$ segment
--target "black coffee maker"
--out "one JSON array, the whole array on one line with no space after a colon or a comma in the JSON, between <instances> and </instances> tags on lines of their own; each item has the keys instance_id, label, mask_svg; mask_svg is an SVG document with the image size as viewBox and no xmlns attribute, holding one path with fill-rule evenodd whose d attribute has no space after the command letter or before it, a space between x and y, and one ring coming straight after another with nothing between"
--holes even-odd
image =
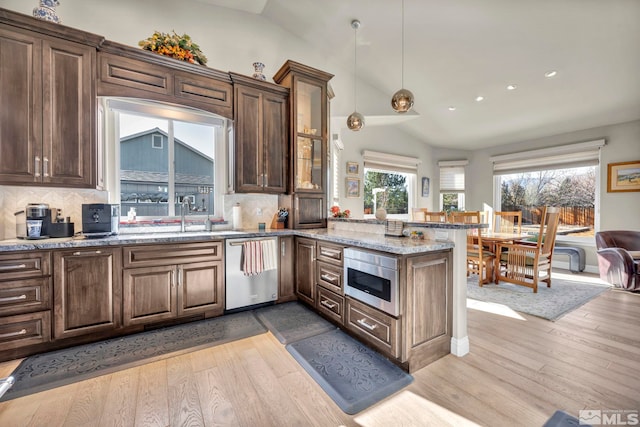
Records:
<instances>
[{"instance_id":1,"label":"black coffee maker","mask_svg":"<svg viewBox=\"0 0 640 427\"><path fill-rule=\"evenodd\" d=\"M24 211L15 212L16 218L16 234L18 238L44 238L49 237L51 229L52 219L52 210L50 209L48 204L40 203L31 203L26 206ZM40 236L29 236L27 224L28 220L38 220L42 221Z\"/></svg>"}]
</instances>

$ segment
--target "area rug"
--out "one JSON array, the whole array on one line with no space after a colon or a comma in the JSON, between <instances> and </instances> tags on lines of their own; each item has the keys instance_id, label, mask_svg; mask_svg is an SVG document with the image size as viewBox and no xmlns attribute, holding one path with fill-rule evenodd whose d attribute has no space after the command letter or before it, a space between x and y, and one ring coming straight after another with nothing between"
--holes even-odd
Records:
<instances>
[{"instance_id":1,"label":"area rug","mask_svg":"<svg viewBox=\"0 0 640 427\"><path fill-rule=\"evenodd\" d=\"M322 318L311 310L300 303L294 301L286 303L260 308L254 311L258 318L281 343L286 345L295 341L336 329L336 327L328 321Z\"/></svg>"},{"instance_id":2,"label":"area rug","mask_svg":"<svg viewBox=\"0 0 640 427\"><path fill-rule=\"evenodd\" d=\"M287 345L286 348L308 373L336 403L346 414L354 414L374 404L400 390L412 382L414 378L378 353L370 349L340 330L335 330L310 337Z\"/></svg>"},{"instance_id":3,"label":"area rug","mask_svg":"<svg viewBox=\"0 0 640 427\"><path fill-rule=\"evenodd\" d=\"M504 282L497 284L489 284L478 287L478 275L471 275L467 281L467 298L504 305L516 311L555 321L575 309L583 305L603 292L611 288L610 286L556 278L552 278L551 288L547 288L545 284L538 286L537 294L530 288Z\"/></svg>"},{"instance_id":4,"label":"area rug","mask_svg":"<svg viewBox=\"0 0 640 427\"><path fill-rule=\"evenodd\" d=\"M255 317L252 312L243 312L135 334L32 356L24 359L12 374L16 382L0 400L4 401L132 367L158 360L264 333L266 329Z\"/></svg>"}]
</instances>

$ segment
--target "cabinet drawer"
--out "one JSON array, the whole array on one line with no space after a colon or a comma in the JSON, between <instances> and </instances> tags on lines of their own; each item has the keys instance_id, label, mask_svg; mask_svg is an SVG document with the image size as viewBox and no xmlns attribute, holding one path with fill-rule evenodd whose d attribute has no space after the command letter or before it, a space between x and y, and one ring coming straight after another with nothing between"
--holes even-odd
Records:
<instances>
[{"instance_id":1,"label":"cabinet drawer","mask_svg":"<svg viewBox=\"0 0 640 427\"><path fill-rule=\"evenodd\" d=\"M51 274L51 256L50 252L32 252L28 253L17 253L0 255L0 280L6 280L47 276Z\"/></svg>"},{"instance_id":2,"label":"cabinet drawer","mask_svg":"<svg viewBox=\"0 0 640 427\"><path fill-rule=\"evenodd\" d=\"M0 351L8 350L31 345L48 342L51 340L51 318L50 311L39 312L17 315L0 318Z\"/></svg>"},{"instance_id":3,"label":"cabinet drawer","mask_svg":"<svg viewBox=\"0 0 640 427\"><path fill-rule=\"evenodd\" d=\"M343 247L341 246L323 242L317 241L318 252L317 257L320 260L341 266L343 265Z\"/></svg>"},{"instance_id":4,"label":"cabinet drawer","mask_svg":"<svg viewBox=\"0 0 640 427\"><path fill-rule=\"evenodd\" d=\"M201 103L211 104L228 109L231 114L232 108L232 84L223 82L210 78L199 76L183 74L178 74L175 78L175 95L177 98L189 100Z\"/></svg>"},{"instance_id":5,"label":"cabinet drawer","mask_svg":"<svg viewBox=\"0 0 640 427\"><path fill-rule=\"evenodd\" d=\"M323 314L341 324L343 324L344 304L344 297L341 296L321 287L317 287L317 309Z\"/></svg>"},{"instance_id":6,"label":"cabinet drawer","mask_svg":"<svg viewBox=\"0 0 640 427\"><path fill-rule=\"evenodd\" d=\"M184 263L199 262L222 259L222 242L216 241L217 242L196 243L173 245L158 245L123 247L124 261L124 268L139 267L150 267L162 265L172 265Z\"/></svg>"},{"instance_id":7,"label":"cabinet drawer","mask_svg":"<svg viewBox=\"0 0 640 427\"><path fill-rule=\"evenodd\" d=\"M50 308L51 282L51 277L40 278L8 282L0 282L0 316L46 310Z\"/></svg>"},{"instance_id":8,"label":"cabinet drawer","mask_svg":"<svg viewBox=\"0 0 640 427\"><path fill-rule=\"evenodd\" d=\"M106 53L101 52L99 55L100 69L100 80L103 82L129 88L152 92L167 95L172 93L173 89L173 79L169 70L163 67L157 66L143 62Z\"/></svg>"},{"instance_id":9,"label":"cabinet drawer","mask_svg":"<svg viewBox=\"0 0 640 427\"><path fill-rule=\"evenodd\" d=\"M345 323L346 327L357 335L365 339L368 343L395 358L399 357L399 334L400 322L396 319L355 300L346 297L346 304Z\"/></svg>"},{"instance_id":10,"label":"cabinet drawer","mask_svg":"<svg viewBox=\"0 0 640 427\"><path fill-rule=\"evenodd\" d=\"M329 264L321 261L317 261L316 274L317 274L316 283L340 295L343 295L342 279L343 273L342 267Z\"/></svg>"}]
</instances>

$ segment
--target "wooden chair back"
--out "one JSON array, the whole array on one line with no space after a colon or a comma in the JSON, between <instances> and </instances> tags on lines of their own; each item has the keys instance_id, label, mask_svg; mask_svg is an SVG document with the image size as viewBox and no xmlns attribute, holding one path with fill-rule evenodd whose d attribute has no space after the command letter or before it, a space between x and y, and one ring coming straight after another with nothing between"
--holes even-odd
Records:
<instances>
[{"instance_id":1,"label":"wooden chair back","mask_svg":"<svg viewBox=\"0 0 640 427\"><path fill-rule=\"evenodd\" d=\"M446 212L442 211L437 211L439 212L426 212L425 215L425 221L430 222L444 223L447 222L447 216Z\"/></svg>"},{"instance_id":2,"label":"wooden chair back","mask_svg":"<svg viewBox=\"0 0 640 427\"><path fill-rule=\"evenodd\" d=\"M479 211L466 211L468 212L452 211L449 216L449 222L452 223L477 224L481 223L481 215Z\"/></svg>"},{"instance_id":3,"label":"wooden chair back","mask_svg":"<svg viewBox=\"0 0 640 427\"><path fill-rule=\"evenodd\" d=\"M498 233L516 233L520 234L522 231L522 211L495 211L494 214L494 232Z\"/></svg>"},{"instance_id":4,"label":"wooden chair back","mask_svg":"<svg viewBox=\"0 0 640 427\"><path fill-rule=\"evenodd\" d=\"M428 209L426 208L412 208L411 211L411 220L415 222L422 222L427 221L426 216Z\"/></svg>"},{"instance_id":5,"label":"wooden chair back","mask_svg":"<svg viewBox=\"0 0 640 427\"><path fill-rule=\"evenodd\" d=\"M557 234L557 230L559 225L560 212L560 208L556 207L545 207L543 211L542 219L538 236L538 240L537 244L540 249L541 254L547 256L551 255L554 247Z\"/></svg>"}]
</instances>

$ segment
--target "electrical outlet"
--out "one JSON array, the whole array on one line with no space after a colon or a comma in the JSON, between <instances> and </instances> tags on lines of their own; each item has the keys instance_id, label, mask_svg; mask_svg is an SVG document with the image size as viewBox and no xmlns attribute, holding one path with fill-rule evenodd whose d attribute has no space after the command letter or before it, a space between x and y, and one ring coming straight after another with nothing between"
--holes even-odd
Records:
<instances>
[{"instance_id":1,"label":"electrical outlet","mask_svg":"<svg viewBox=\"0 0 640 427\"><path fill-rule=\"evenodd\" d=\"M263 213L262 208L256 208L256 215L258 216L262 216Z\"/></svg>"}]
</instances>

